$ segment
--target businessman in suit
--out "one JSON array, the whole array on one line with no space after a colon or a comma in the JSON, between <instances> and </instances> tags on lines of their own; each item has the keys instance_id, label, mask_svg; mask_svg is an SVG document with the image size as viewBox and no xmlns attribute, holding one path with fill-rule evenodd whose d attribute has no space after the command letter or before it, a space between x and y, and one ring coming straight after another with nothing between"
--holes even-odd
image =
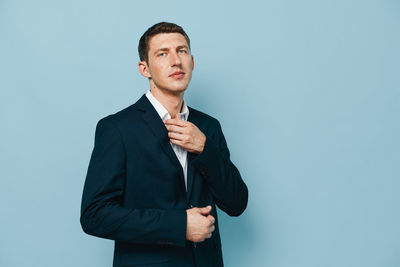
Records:
<instances>
[{"instance_id":1,"label":"businessman in suit","mask_svg":"<svg viewBox=\"0 0 400 267\"><path fill-rule=\"evenodd\" d=\"M96 128L94 147L89 165L83 193L80 219L83 230L90 235L115 240L113 267L132 266L177 266L218 267L223 266L221 246L216 206L231 216L239 216L246 209L248 198L248 190L240 175L239 171L231 161L229 151L219 123L216 119L186 105L184 98L184 93L189 84L194 66L194 61L190 51L190 39L181 27L172 23L161 22L152 26L142 36L139 43L139 51L140 61L138 65L140 73L149 80L150 88L136 103L99 121Z\"/></svg>"}]
</instances>

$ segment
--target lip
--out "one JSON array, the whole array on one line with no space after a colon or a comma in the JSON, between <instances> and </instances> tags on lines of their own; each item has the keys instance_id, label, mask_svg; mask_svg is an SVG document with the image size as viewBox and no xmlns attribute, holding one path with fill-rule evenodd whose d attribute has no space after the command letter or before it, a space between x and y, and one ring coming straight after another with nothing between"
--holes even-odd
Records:
<instances>
[{"instance_id":1,"label":"lip","mask_svg":"<svg viewBox=\"0 0 400 267\"><path fill-rule=\"evenodd\" d=\"M178 79L182 78L185 74L185 72L181 71L177 71L173 73L168 76L174 78Z\"/></svg>"}]
</instances>

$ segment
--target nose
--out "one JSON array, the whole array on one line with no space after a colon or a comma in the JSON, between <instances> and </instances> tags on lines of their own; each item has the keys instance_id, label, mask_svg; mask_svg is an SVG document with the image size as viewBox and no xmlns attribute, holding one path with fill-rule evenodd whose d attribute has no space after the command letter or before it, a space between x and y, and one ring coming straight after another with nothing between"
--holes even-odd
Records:
<instances>
[{"instance_id":1,"label":"nose","mask_svg":"<svg viewBox=\"0 0 400 267\"><path fill-rule=\"evenodd\" d=\"M171 66L179 66L181 63L181 59L179 55L180 54L178 54L175 52L171 53L170 54L170 62Z\"/></svg>"}]
</instances>

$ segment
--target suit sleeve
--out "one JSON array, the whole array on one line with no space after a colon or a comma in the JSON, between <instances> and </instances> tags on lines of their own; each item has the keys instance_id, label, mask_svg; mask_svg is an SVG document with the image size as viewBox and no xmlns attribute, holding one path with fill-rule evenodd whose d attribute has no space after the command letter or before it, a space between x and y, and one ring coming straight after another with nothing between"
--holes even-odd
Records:
<instances>
[{"instance_id":1,"label":"suit sleeve","mask_svg":"<svg viewBox=\"0 0 400 267\"><path fill-rule=\"evenodd\" d=\"M235 165L231 162L229 150L219 122L216 120L216 129L215 138L211 138L211 136L207 136L205 145L201 154L197 155L193 161L193 165L197 168L207 182L216 202L217 206L231 216L240 216L246 208L248 200L248 189Z\"/></svg>"},{"instance_id":2,"label":"suit sleeve","mask_svg":"<svg viewBox=\"0 0 400 267\"><path fill-rule=\"evenodd\" d=\"M124 187L126 170L125 166L126 162L126 153L121 134L112 120L108 117L99 121L96 128L95 143L89 165L83 192L80 221L83 229L87 234L122 242L126 242L150 244L168 244L180 246L185 246L186 240L186 228L187 216L185 210L136 209L129 209L123 206Z\"/></svg>"}]
</instances>

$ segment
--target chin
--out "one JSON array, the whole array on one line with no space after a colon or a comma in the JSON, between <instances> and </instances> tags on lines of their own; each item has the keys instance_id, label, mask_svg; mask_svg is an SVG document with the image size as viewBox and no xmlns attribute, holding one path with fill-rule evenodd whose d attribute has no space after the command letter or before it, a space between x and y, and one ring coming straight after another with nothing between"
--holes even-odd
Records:
<instances>
[{"instance_id":1,"label":"chin","mask_svg":"<svg viewBox=\"0 0 400 267\"><path fill-rule=\"evenodd\" d=\"M177 89L173 89L169 91L173 92L177 94L179 93L183 93L186 89L187 88L181 88Z\"/></svg>"},{"instance_id":2,"label":"chin","mask_svg":"<svg viewBox=\"0 0 400 267\"><path fill-rule=\"evenodd\" d=\"M183 93L186 89L187 88L170 88L162 87L164 88L159 88L159 90L164 91L164 93L176 95Z\"/></svg>"},{"instance_id":3,"label":"chin","mask_svg":"<svg viewBox=\"0 0 400 267\"><path fill-rule=\"evenodd\" d=\"M170 91L174 92L179 93L183 92L187 89L188 85L184 86L175 86L175 87L173 86L169 88L169 92Z\"/></svg>"}]
</instances>

